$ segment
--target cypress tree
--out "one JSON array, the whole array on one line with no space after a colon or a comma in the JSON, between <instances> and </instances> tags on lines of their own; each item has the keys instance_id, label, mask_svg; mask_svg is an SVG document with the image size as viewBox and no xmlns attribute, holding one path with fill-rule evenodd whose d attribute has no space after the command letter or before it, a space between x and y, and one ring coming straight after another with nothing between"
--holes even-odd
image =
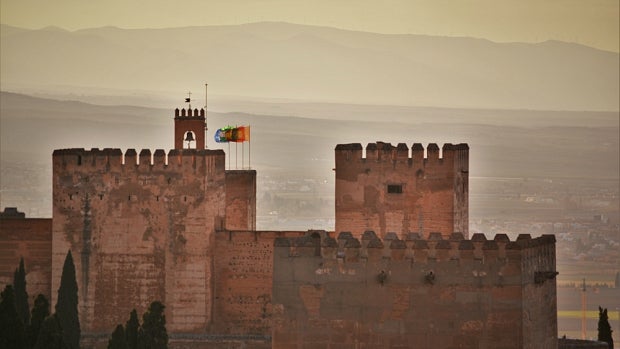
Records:
<instances>
[{"instance_id":1,"label":"cypress tree","mask_svg":"<svg viewBox=\"0 0 620 349\"><path fill-rule=\"evenodd\" d=\"M151 303L148 309L143 316L143 323L138 336L138 349L168 349L168 337L165 325L165 315L163 314L165 306L160 301L156 301Z\"/></svg>"},{"instance_id":2,"label":"cypress tree","mask_svg":"<svg viewBox=\"0 0 620 349\"><path fill-rule=\"evenodd\" d=\"M125 336L125 332L123 328L123 325L119 324L116 328L112 334L111 338L108 343L108 349L126 349L128 348Z\"/></svg>"},{"instance_id":3,"label":"cypress tree","mask_svg":"<svg viewBox=\"0 0 620 349\"><path fill-rule=\"evenodd\" d=\"M22 257L19 264L19 268L15 270L14 277L14 283L13 281L15 296L15 301L17 313L23 323L24 327L28 326L30 322L30 317L28 299L28 295L26 289L26 284L24 262L23 257Z\"/></svg>"},{"instance_id":4,"label":"cypress tree","mask_svg":"<svg viewBox=\"0 0 620 349\"><path fill-rule=\"evenodd\" d=\"M140 326L137 313L134 308L130 314L130 317L125 326L125 330L126 342L129 349L137 349L138 338L138 334Z\"/></svg>"},{"instance_id":5,"label":"cypress tree","mask_svg":"<svg viewBox=\"0 0 620 349\"><path fill-rule=\"evenodd\" d=\"M12 285L7 285L4 290L0 294L1 298L0 305L0 348L13 349L21 349L25 347L26 342L24 332L24 327L18 315L15 305L15 297Z\"/></svg>"},{"instance_id":6,"label":"cypress tree","mask_svg":"<svg viewBox=\"0 0 620 349\"><path fill-rule=\"evenodd\" d=\"M608 320L607 308L604 309L599 306L599 310L598 333L598 341L600 341L608 343L610 349L614 349L611 327Z\"/></svg>"},{"instance_id":7,"label":"cypress tree","mask_svg":"<svg viewBox=\"0 0 620 349\"><path fill-rule=\"evenodd\" d=\"M75 267L70 249L69 249L64 263L60 286L58 290L58 299L55 308L55 312L62 330L63 341L68 349L78 349L80 338L80 327L78 313L78 288L76 280L76 276Z\"/></svg>"},{"instance_id":8,"label":"cypress tree","mask_svg":"<svg viewBox=\"0 0 620 349\"><path fill-rule=\"evenodd\" d=\"M34 349L65 349L66 347L63 341L63 334L61 326L58 318L55 314L45 318L45 319L41 325L41 327Z\"/></svg>"},{"instance_id":9,"label":"cypress tree","mask_svg":"<svg viewBox=\"0 0 620 349\"><path fill-rule=\"evenodd\" d=\"M40 293L35 300L33 306L30 326L29 326L27 331L28 343L30 347L34 347L36 343L43 323L46 317L50 316L49 303L45 296Z\"/></svg>"}]
</instances>

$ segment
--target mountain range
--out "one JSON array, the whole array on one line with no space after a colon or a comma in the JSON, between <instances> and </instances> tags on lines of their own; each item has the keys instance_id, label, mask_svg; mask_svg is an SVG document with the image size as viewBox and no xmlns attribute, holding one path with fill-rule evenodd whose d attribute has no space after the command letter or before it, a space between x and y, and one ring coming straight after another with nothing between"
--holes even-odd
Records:
<instances>
[{"instance_id":1,"label":"mountain range","mask_svg":"<svg viewBox=\"0 0 620 349\"><path fill-rule=\"evenodd\" d=\"M107 27L70 31L52 27L35 30L24 29L1 25L1 81L3 90L35 89L51 91L70 88L76 91L98 88L166 94L187 92L189 86L201 86L208 81L210 91L216 95L240 98L276 98L286 100L339 103L470 108L615 111L619 110L619 54L555 40L539 43L497 43L482 39L415 35L390 35L284 23L265 22L239 25L153 29L125 29Z\"/></svg>"}]
</instances>

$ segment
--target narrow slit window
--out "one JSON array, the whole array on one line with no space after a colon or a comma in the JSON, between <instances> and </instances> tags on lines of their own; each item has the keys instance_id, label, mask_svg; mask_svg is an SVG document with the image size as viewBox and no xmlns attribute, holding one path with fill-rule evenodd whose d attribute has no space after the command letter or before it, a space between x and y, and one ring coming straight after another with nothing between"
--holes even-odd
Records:
<instances>
[{"instance_id":1,"label":"narrow slit window","mask_svg":"<svg viewBox=\"0 0 620 349\"><path fill-rule=\"evenodd\" d=\"M401 194L403 191L402 185L401 185L392 184L387 186L387 192L391 194Z\"/></svg>"}]
</instances>

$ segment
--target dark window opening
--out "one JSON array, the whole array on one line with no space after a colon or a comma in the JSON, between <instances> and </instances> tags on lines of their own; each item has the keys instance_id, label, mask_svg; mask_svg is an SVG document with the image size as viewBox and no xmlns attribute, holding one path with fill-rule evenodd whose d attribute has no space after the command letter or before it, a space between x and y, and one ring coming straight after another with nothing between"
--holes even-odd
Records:
<instances>
[{"instance_id":1,"label":"dark window opening","mask_svg":"<svg viewBox=\"0 0 620 349\"><path fill-rule=\"evenodd\" d=\"M403 192L402 187L402 185L388 185L387 188L387 192L389 193L396 194L400 194Z\"/></svg>"},{"instance_id":2,"label":"dark window opening","mask_svg":"<svg viewBox=\"0 0 620 349\"><path fill-rule=\"evenodd\" d=\"M317 233L313 233L311 236L315 250L314 253L315 256L321 256L321 242L320 235Z\"/></svg>"}]
</instances>

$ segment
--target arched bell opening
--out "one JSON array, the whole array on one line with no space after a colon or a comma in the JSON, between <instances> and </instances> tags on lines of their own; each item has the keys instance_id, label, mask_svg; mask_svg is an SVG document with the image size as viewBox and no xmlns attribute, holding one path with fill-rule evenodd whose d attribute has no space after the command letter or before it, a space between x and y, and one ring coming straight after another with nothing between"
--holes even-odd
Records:
<instances>
[{"instance_id":1,"label":"arched bell opening","mask_svg":"<svg viewBox=\"0 0 620 349\"><path fill-rule=\"evenodd\" d=\"M195 135L193 131L186 131L183 138L186 143L186 149L195 149L196 147L196 139Z\"/></svg>"}]
</instances>

